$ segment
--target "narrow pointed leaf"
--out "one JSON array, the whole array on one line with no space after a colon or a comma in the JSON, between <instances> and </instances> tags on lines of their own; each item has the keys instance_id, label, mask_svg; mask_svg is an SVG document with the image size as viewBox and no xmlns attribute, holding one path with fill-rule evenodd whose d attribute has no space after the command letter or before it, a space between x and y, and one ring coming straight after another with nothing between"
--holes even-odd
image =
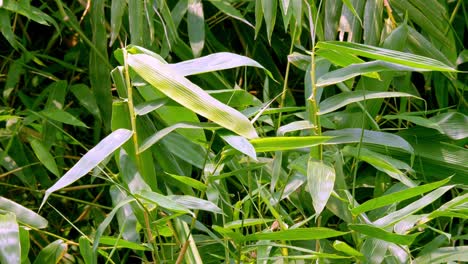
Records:
<instances>
[{"instance_id":1,"label":"narrow pointed leaf","mask_svg":"<svg viewBox=\"0 0 468 264\"><path fill-rule=\"evenodd\" d=\"M331 85L342 82L360 75L367 75L371 73L374 73L386 71L427 71L426 69L422 69L413 67L403 66L398 64L381 61L373 61L356 64L352 64L348 66L325 74L320 77L317 81L317 86L322 87Z\"/></svg>"},{"instance_id":2,"label":"narrow pointed leaf","mask_svg":"<svg viewBox=\"0 0 468 264\"><path fill-rule=\"evenodd\" d=\"M173 200L168 197L158 193L149 191L143 191L136 195L141 199L143 199L150 203L151 203L174 212L180 213L184 213L193 214L188 208L181 204Z\"/></svg>"},{"instance_id":3,"label":"narrow pointed leaf","mask_svg":"<svg viewBox=\"0 0 468 264\"><path fill-rule=\"evenodd\" d=\"M271 36L272 36L276 20L277 4L277 0L262 0L262 5L263 13L266 25L267 32L267 36L270 43L271 43Z\"/></svg>"},{"instance_id":4,"label":"narrow pointed leaf","mask_svg":"<svg viewBox=\"0 0 468 264\"><path fill-rule=\"evenodd\" d=\"M188 32L190 44L194 57L199 57L203 49L205 40L205 25L203 7L201 0L189 0L188 4L187 25Z\"/></svg>"},{"instance_id":5,"label":"narrow pointed leaf","mask_svg":"<svg viewBox=\"0 0 468 264\"><path fill-rule=\"evenodd\" d=\"M235 149L248 156L255 160L257 159L255 149L249 141L243 137L236 135L233 134L227 131L221 131L217 134L232 147Z\"/></svg>"},{"instance_id":6,"label":"narrow pointed leaf","mask_svg":"<svg viewBox=\"0 0 468 264\"><path fill-rule=\"evenodd\" d=\"M35 228L41 229L47 227L48 221L44 218L33 211L15 202L3 197L0 197L0 211L12 212L16 216L16 220L22 223L26 224Z\"/></svg>"},{"instance_id":7,"label":"narrow pointed leaf","mask_svg":"<svg viewBox=\"0 0 468 264\"><path fill-rule=\"evenodd\" d=\"M456 247L448 247L438 248L414 259L413 262L415 264L422 264L429 263L433 264L446 263L457 263L468 262L468 246L458 246Z\"/></svg>"},{"instance_id":8,"label":"narrow pointed leaf","mask_svg":"<svg viewBox=\"0 0 468 264\"><path fill-rule=\"evenodd\" d=\"M215 130L221 128L215 124L209 123L178 123L176 124L165 128L157 132L143 141L139 149L140 153L146 150L156 143L162 139L167 135L177 129L210 129Z\"/></svg>"},{"instance_id":9,"label":"narrow pointed leaf","mask_svg":"<svg viewBox=\"0 0 468 264\"><path fill-rule=\"evenodd\" d=\"M88 128L88 126L74 116L67 112L63 110L57 109L47 109L40 112L42 115L50 119L58 122L75 126L83 127Z\"/></svg>"},{"instance_id":10,"label":"narrow pointed leaf","mask_svg":"<svg viewBox=\"0 0 468 264\"><path fill-rule=\"evenodd\" d=\"M59 263L60 261L64 256L68 248L68 246L63 240L59 239L51 243L41 250L37 256L33 264L52 263Z\"/></svg>"},{"instance_id":11,"label":"narrow pointed leaf","mask_svg":"<svg viewBox=\"0 0 468 264\"><path fill-rule=\"evenodd\" d=\"M329 140L328 144L358 143L360 142L378 145L400 149L409 153L413 153L414 151L413 147L405 140L401 137L390 133L365 130L362 134L362 129L356 128L349 128L347 129L337 130L331 131L327 131L322 134L325 136L334 136L335 138Z\"/></svg>"},{"instance_id":12,"label":"narrow pointed leaf","mask_svg":"<svg viewBox=\"0 0 468 264\"><path fill-rule=\"evenodd\" d=\"M349 104L366 100L373 99L378 99L398 97L412 97L420 99L420 98L413 95L407 93L397 92L375 92L359 90L358 91L346 92L340 93L324 100L324 101L320 103L320 112L317 114L321 115L332 112L336 110Z\"/></svg>"},{"instance_id":13,"label":"narrow pointed leaf","mask_svg":"<svg viewBox=\"0 0 468 264\"><path fill-rule=\"evenodd\" d=\"M449 178L436 182L420 186L393 193L379 197L369 200L358 206L352 209L351 211L353 215L357 215L364 212L369 211L388 205L395 203L398 203L405 200L422 194L435 189L442 186L450 181L450 178Z\"/></svg>"},{"instance_id":14,"label":"narrow pointed leaf","mask_svg":"<svg viewBox=\"0 0 468 264\"><path fill-rule=\"evenodd\" d=\"M34 139L30 142L33 150L36 156L43 165L51 172L58 177L60 176L58 168L54 158L53 157L44 145L39 141L35 139Z\"/></svg>"},{"instance_id":15,"label":"narrow pointed leaf","mask_svg":"<svg viewBox=\"0 0 468 264\"><path fill-rule=\"evenodd\" d=\"M439 198L445 193L454 187L454 184L449 186L440 187L435 190L421 198L401 209L385 216L381 218L374 222L374 225L380 227L384 227L397 222L406 217L420 210L426 206L432 203Z\"/></svg>"},{"instance_id":16,"label":"narrow pointed leaf","mask_svg":"<svg viewBox=\"0 0 468 264\"><path fill-rule=\"evenodd\" d=\"M50 194L67 186L71 184L79 179L84 176L95 167L121 146L128 140L129 140L133 133L132 131L124 129L118 129L109 135L101 141L93 148L82 157L71 169L64 175L54 185L47 189L40 207L42 207L50 195Z\"/></svg>"},{"instance_id":17,"label":"narrow pointed leaf","mask_svg":"<svg viewBox=\"0 0 468 264\"><path fill-rule=\"evenodd\" d=\"M257 233L245 236L245 241L268 240L285 240L289 241L294 240L310 240L323 239L332 237L341 236L348 233L345 232L337 231L336 230L322 227L314 227L310 228L302 228L292 229L274 232Z\"/></svg>"},{"instance_id":18,"label":"narrow pointed leaf","mask_svg":"<svg viewBox=\"0 0 468 264\"><path fill-rule=\"evenodd\" d=\"M4 214L0 213L0 263L17 264L21 264L21 249L20 242L19 227L14 214L10 213Z\"/></svg>"},{"instance_id":19,"label":"narrow pointed leaf","mask_svg":"<svg viewBox=\"0 0 468 264\"><path fill-rule=\"evenodd\" d=\"M313 206L317 217L323 210L333 190L335 179L335 170L331 167L325 164L321 161L317 161L310 158L307 165L307 186L312 199Z\"/></svg>"},{"instance_id":20,"label":"narrow pointed leaf","mask_svg":"<svg viewBox=\"0 0 468 264\"><path fill-rule=\"evenodd\" d=\"M182 184L184 184L203 192L205 192L207 188L207 186L201 182L197 180L186 176L182 176L171 174L166 172L166 174L180 182Z\"/></svg>"},{"instance_id":21,"label":"narrow pointed leaf","mask_svg":"<svg viewBox=\"0 0 468 264\"><path fill-rule=\"evenodd\" d=\"M278 137L251 139L250 142L254 147L257 152L264 152L286 150L290 150L302 148L305 148L322 144L333 138L328 136L308 136L304 137Z\"/></svg>"},{"instance_id":22,"label":"narrow pointed leaf","mask_svg":"<svg viewBox=\"0 0 468 264\"><path fill-rule=\"evenodd\" d=\"M212 202L195 197L187 195L170 195L172 196L168 196L168 198L189 209L196 210L202 210L221 214L222 210L216 205Z\"/></svg>"},{"instance_id":23,"label":"narrow pointed leaf","mask_svg":"<svg viewBox=\"0 0 468 264\"><path fill-rule=\"evenodd\" d=\"M189 109L232 131L249 139L258 137L255 129L247 118L242 114L236 110L220 102L212 97L198 86L191 82L180 74L175 71L171 68L152 57L144 54L138 54L136 55L129 55L128 60L129 65L142 77L154 87L162 92L175 101Z\"/></svg>"},{"instance_id":24,"label":"narrow pointed leaf","mask_svg":"<svg viewBox=\"0 0 468 264\"><path fill-rule=\"evenodd\" d=\"M419 233L408 235L403 235L392 233L380 228L371 225L361 224L349 224L348 227L352 230L366 235L370 237L377 238L385 241L394 243L402 245L411 245L416 237L420 234Z\"/></svg>"},{"instance_id":25,"label":"narrow pointed leaf","mask_svg":"<svg viewBox=\"0 0 468 264\"><path fill-rule=\"evenodd\" d=\"M322 49L330 49L342 53L350 53L355 55L377 60L380 60L405 66L422 69L436 71L442 71L455 72L457 70L441 62L434 59L412 54L366 45L348 42L328 41L330 42L320 42L317 44L317 48Z\"/></svg>"},{"instance_id":26,"label":"narrow pointed leaf","mask_svg":"<svg viewBox=\"0 0 468 264\"><path fill-rule=\"evenodd\" d=\"M241 21L246 24L253 28L255 27L249 22L249 21L244 18L240 11L233 7L229 2L230 1L220 0L209 0L210 4L211 3L222 12L229 16Z\"/></svg>"},{"instance_id":27,"label":"narrow pointed leaf","mask_svg":"<svg viewBox=\"0 0 468 264\"><path fill-rule=\"evenodd\" d=\"M180 75L187 76L210 72L223 70L247 66L255 67L263 69L271 76L271 74L260 64L254 60L244 56L233 53L227 52L220 52L198 58L177 63L173 64L170 64L170 67Z\"/></svg>"}]
</instances>

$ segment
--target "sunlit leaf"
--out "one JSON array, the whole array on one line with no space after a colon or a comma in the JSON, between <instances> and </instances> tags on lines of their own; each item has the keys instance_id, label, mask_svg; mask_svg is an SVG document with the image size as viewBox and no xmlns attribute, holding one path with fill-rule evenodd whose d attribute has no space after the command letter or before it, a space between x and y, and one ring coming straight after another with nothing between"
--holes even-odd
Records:
<instances>
[{"instance_id":1,"label":"sunlit leaf","mask_svg":"<svg viewBox=\"0 0 468 264\"><path fill-rule=\"evenodd\" d=\"M335 172L334 168L328 165L323 163L323 161L317 161L310 158L307 165L307 186L312 199L313 206L315 210L317 216L322 212L333 190L335 179Z\"/></svg>"},{"instance_id":2,"label":"sunlit leaf","mask_svg":"<svg viewBox=\"0 0 468 264\"><path fill-rule=\"evenodd\" d=\"M256 233L248 235L245 238L246 241L267 240L288 240L286 241L295 240L310 240L323 239L332 237L341 236L348 233L328 228L320 227L315 227L311 228L301 228L272 232Z\"/></svg>"},{"instance_id":3,"label":"sunlit leaf","mask_svg":"<svg viewBox=\"0 0 468 264\"><path fill-rule=\"evenodd\" d=\"M99 142L96 146L86 153L75 165L52 186L46 190L43 200L40 207L42 207L50 195L50 194L67 186L71 184L87 174L90 171L101 163L105 159L128 140L129 140L133 133L131 131L124 129L118 129Z\"/></svg>"},{"instance_id":4,"label":"sunlit leaf","mask_svg":"<svg viewBox=\"0 0 468 264\"><path fill-rule=\"evenodd\" d=\"M238 111L216 100L199 87L166 65L147 55L141 54L129 55L128 60L129 65L142 77L152 85L159 90L175 101L191 110L232 131L248 138L256 138L257 134L254 128L248 119Z\"/></svg>"},{"instance_id":5,"label":"sunlit leaf","mask_svg":"<svg viewBox=\"0 0 468 264\"><path fill-rule=\"evenodd\" d=\"M376 227L371 225L359 224L351 224L347 226L352 230L371 237L381 239L390 242L402 245L411 245L416 237L420 234L419 233L408 235L402 235L389 232L381 228Z\"/></svg>"},{"instance_id":6,"label":"sunlit leaf","mask_svg":"<svg viewBox=\"0 0 468 264\"><path fill-rule=\"evenodd\" d=\"M29 225L33 227L41 229L47 227L48 221L44 218L33 211L15 202L3 197L0 197L0 211L9 212L13 213L18 221L25 224Z\"/></svg>"},{"instance_id":7,"label":"sunlit leaf","mask_svg":"<svg viewBox=\"0 0 468 264\"><path fill-rule=\"evenodd\" d=\"M334 137L326 136L307 136L305 137L273 137L253 139L249 141L254 147L257 152L264 152L286 150L290 150L302 148L305 148L322 144L332 139Z\"/></svg>"},{"instance_id":8,"label":"sunlit leaf","mask_svg":"<svg viewBox=\"0 0 468 264\"><path fill-rule=\"evenodd\" d=\"M443 263L460 262L468 262L468 246L459 246L455 247L445 247L439 248L421 256L420 256L413 260L413 263L418 264L430 263L433 264Z\"/></svg>"},{"instance_id":9,"label":"sunlit leaf","mask_svg":"<svg viewBox=\"0 0 468 264\"><path fill-rule=\"evenodd\" d=\"M317 44L317 48L322 49L330 49L342 53L348 53L372 59L380 60L404 66L427 70L438 71L444 71L455 72L455 69L441 62L434 59L412 54L370 46L356 43L346 42L331 41L327 42L320 42Z\"/></svg>"},{"instance_id":10,"label":"sunlit leaf","mask_svg":"<svg viewBox=\"0 0 468 264\"><path fill-rule=\"evenodd\" d=\"M0 213L0 263L8 263L17 264L21 263L21 251L20 242L19 227L16 221L15 215L11 213L4 214Z\"/></svg>"}]
</instances>

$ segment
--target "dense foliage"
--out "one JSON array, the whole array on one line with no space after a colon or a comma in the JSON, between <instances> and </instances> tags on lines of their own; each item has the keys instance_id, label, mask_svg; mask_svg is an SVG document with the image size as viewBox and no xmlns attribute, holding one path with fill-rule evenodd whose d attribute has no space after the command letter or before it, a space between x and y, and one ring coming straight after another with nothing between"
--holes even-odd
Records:
<instances>
[{"instance_id":1,"label":"dense foliage","mask_svg":"<svg viewBox=\"0 0 468 264\"><path fill-rule=\"evenodd\" d=\"M468 201L468 122L467 111L468 6L464 0L151 0L133 1L117 0L61 1L0 0L0 80L2 91L0 157L0 263L312 263L440 263L468 261L467 235Z\"/></svg>"}]
</instances>

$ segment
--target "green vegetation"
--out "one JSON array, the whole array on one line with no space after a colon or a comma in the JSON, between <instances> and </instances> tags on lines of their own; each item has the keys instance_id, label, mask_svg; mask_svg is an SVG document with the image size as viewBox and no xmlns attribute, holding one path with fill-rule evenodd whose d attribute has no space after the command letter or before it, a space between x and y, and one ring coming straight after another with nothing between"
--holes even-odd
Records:
<instances>
[{"instance_id":1,"label":"green vegetation","mask_svg":"<svg viewBox=\"0 0 468 264\"><path fill-rule=\"evenodd\" d=\"M467 233L468 203L468 100L468 4L463 0L153 0L131 1L119 0L61 1L0 0L0 85L2 89L0 115L0 263L315 263L468 263Z\"/></svg>"}]
</instances>

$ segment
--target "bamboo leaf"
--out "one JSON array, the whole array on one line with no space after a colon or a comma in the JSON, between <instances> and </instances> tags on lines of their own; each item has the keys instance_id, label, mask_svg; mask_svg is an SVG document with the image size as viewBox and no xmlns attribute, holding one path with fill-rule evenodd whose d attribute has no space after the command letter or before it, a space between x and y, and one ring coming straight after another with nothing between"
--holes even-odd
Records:
<instances>
[{"instance_id":1,"label":"bamboo leaf","mask_svg":"<svg viewBox=\"0 0 468 264\"><path fill-rule=\"evenodd\" d=\"M448 178L443 180L436 182L411 188L401 191L393 193L379 197L369 200L358 206L353 208L351 211L353 215L357 215L364 212L373 210L390 204L397 203L433 190L446 184L451 180Z\"/></svg>"},{"instance_id":2,"label":"bamboo leaf","mask_svg":"<svg viewBox=\"0 0 468 264\"><path fill-rule=\"evenodd\" d=\"M170 64L170 67L180 75L187 76L210 72L223 70L246 66L256 67L265 70L270 77L272 77L271 73L265 69L262 65L257 62L256 61L244 56L228 52L220 52L194 59L188 60L174 64Z\"/></svg>"},{"instance_id":3,"label":"bamboo leaf","mask_svg":"<svg viewBox=\"0 0 468 264\"><path fill-rule=\"evenodd\" d=\"M427 263L436 264L441 263L464 262L468 262L468 246L459 246L455 247L446 247L438 248L427 253L414 259L413 262L415 264L422 264Z\"/></svg>"},{"instance_id":4,"label":"bamboo leaf","mask_svg":"<svg viewBox=\"0 0 468 264\"><path fill-rule=\"evenodd\" d=\"M44 205L50 194L67 186L71 184L79 179L84 176L95 167L126 142L132 136L133 132L125 129L118 129L109 135L101 141L93 148L84 155L75 165L52 186L47 189L42 202L40 208Z\"/></svg>"},{"instance_id":5,"label":"bamboo leaf","mask_svg":"<svg viewBox=\"0 0 468 264\"><path fill-rule=\"evenodd\" d=\"M388 147L399 149L409 153L413 153L414 151L413 147L405 140L401 137L390 133L365 130L353 128L349 128L340 130L328 131L323 133L324 136L332 136L336 138L330 139L327 143L328 144L359 143L360 142Z\"/></svg>"},{"instance_id":6,"label":"bamboo leaf","mask_svg":"<svg viewBox=\"0 0 468 264\"><path fill-rule=\"evenodd\" d=\"M330 41L328 42L320 42L316 45L318 49L329 49L341 53L350 53L355 55L377 60L380 60L409 67L434 71L440 71L455 72L457 70L439 61L434 59L412 54L376 47L356 43L346 42Z\"/></svg>"},{"instance_id":7,"label":"bamboo leaf","mask_svg":"<svg viewBox=\"0 0 468 264\"><path fill-rule=\"evenodd\" d=\"M26 224L35 228L42 229L48 226L48 221L44 218L33 211L17 203L6 198L0 196L0 212L11 212L16 216L16 220L22 223Z\"/></svg>"},{"instance_id":8,"label":"bamboo leaf","mask_svg":"<svg viewBox=\"0 0 468 264\"><path fill-rule=\"evenodd\" d=\"M371 225L361 224L349 224L348 227L352 230L366 235L370 237L376 238L401 245L411 245L415 239L420 233L413 234L409 235L402 235L389 232L381 228L376 227Z\"/></svg>"},{"instance_id":9,"label":"bamboo leaf","mask_svg":"<svg viewBox=\"0 0 468 264\"><path fill-rule=\"evenodd\" d=\"M410 204L399 210L389 214L375 221L373 225L380 227L384 227L392 224L397 222L406 217L420 210L426 206L432 203L439 198L446 192L454 187L454 184L449 186L439 187L439 188Z\"/></svg>"},{"instance_id":10,"label":"bamboo leaf","mask_svg":"<svg viewBox=\"0 0 468 264\"><path fill-rule=\"evenodd\" d=\"M246 24L253 28L255 28L249 21L244 18L242 14L227 1L223 0L209 0L210 4L211 3L222 12L231 17L241 21Z\"/></svg>"},{"instance_id":11,"label":"bamboo leaf","mask_svg":"<svg viewBox=\"0 0 468 264\"><path fill-rule=\"evenodd\" d=\"M341 236L348 233L345 232L337 231L336 230L322 227L314 227L310 228L304 228L290 229L281 231L273 232L258 233L252 234L245 236L245 241L270 240L284 240L288 241L299 240L312 240L323 239L332 237Z\"/></svg>"},{"instance_id":12,"label":"bamboo leaf","mask_svg":"<svg viewBox=\"0 0 468 264\"><path fill-rule=\"evenodd\" d=\"M109 46L113 46L112 45L117 38L120 32L120 29L122 24L122 20L126 7L126 1L124 0L116 0L111 2L111 19L110 23L111 27L110 34L111 32Z\"/></svg>"},{"instance_id":13,"label":"bamboo leaf","mask_svg":"<svg viewBox=\"0 0 468 264\"><path fill-rule=\"evenodd\" d=\"M4 214L0 213L0 263L17 264L21 264L21 251L20 240L19 227L16 221L15 215L11 213Z\"/></svg>"},{"instance_id":14,"label":"bamboo leaf","mask_svg":"<svg viewBox=\"0 0 468 264\"><path fill-rule=\"evenodd\" d=\"M51 172L55 175L59 177L59 171L56 163L54 158L46 148L41 142L35 139L32 139L30 143L33 150L36 156L43 165Z\"/></svg>"},{"instance_id":15,"label":"bamboo leaf","mask_svg":"<svg viewBox=\"0 0 468 264\"><path fill-rule=\"evenodd\" d=\"M185 122L183 123L178 123L174 125L165 128L157 132L144 140L140 146L139 150L138 151L139 153L143 152L155 144L170 133L177 129L208 129L215 130L221 128L215 124L209 123L191 123Z\"/></svg>"},{"instance_id":16,"label":"bamboo leaf","mask_svg":"<svg viewBox=\"0 0 468 264\"><path fill-rule=\"evenodd\" d=\"M320 77L317 81L317 86L321 87L330 85L342 82L360 75L367 75L373 73L388 71L428 71L425 69L416 68L412 67L404 66L398 64L381 61L373 61L357 64L352 64L344 68L339 69L325 74Z\"/></svg>"},{"instance_id":17,"label":"bamboo leaf","mask_svg":"<svg viewBox=\"0 0 468 264\"><path fill-rule=\"evenodd\" d=\"M205 38L205 25L203 7L201 0L189 0L188 3L187 26L190 44L194 57L199 57L201 54L204 46Z\"/></svg>"},{"instance_id":18,"label":"bamboo leaf","mask_svg":"<svg viewBox=\"0 0 468 264\"><path fill-rule=\"evenodd\" d=\"M271 36L272 36L276 20L277 4L277 0L262 0L262 8L267 30L267 34L268 40L271 45Z\"/></svg>"},{"instance_id":19,"label":"bamboo leaf","mask_svg":"<svg viewBox=\"0 0 468 264\"><path fill-rule=\"evenodd\" d=\"M57 109L46 109L42 111L39 113L50 119L58 122L75 126L83 127L88 128L85 123L84 123L69 113L63 110Z\"/></svg>"},{"instance_id":20,"label":"bamboo leaf","mask_svg":"<svg viewBox=\"0 0 468 264\"><path fill-rule=\"evenodd\" d=\"M235 135L227 131L219 131L218 134L222 139L232 147L235 149L248 156L255 160L257 159L255 149L249 141L243 137Z\"/></svg>"},{"instance_id":21,"label":"bamboo leaf","mask_svg":"<svg viewBox=\"0 0 468 264\"><path fill-rule=\"evenodd\" d=\"M193 83L169 67L150 56L142 54L132 55L129 54L128 61L129 65L143 78L154 87L162 92L175 101L191 110L232 131L249 139L257 137L257 133L248 119L238 111L216 100L198 86Z\"/></svg>"},{"instance_id":22,"label":"bamboo leaf","mask_svg":"<svg viewBox=\"0 0 468 264\"><path fill-rule=\"evenodd\" d=\"M309 158L307 165L307 186L312 199L313 206L317 217L318 217L325 207L330 196L333 190L335 179L335 170L331 167L323 163L323 161L317 161Z\"/></svg>"},{"instance_id":23,"label":"bamboo leaf","mask_svg":"<svg viewBox=\"0 0 468 264\"><path fill-rule=\"evenodd\" d=\"M265 152L287 150L292 150L294 149L305 148L322 144L333 138L328 136L308 136L304 137L274 137L253 139L249 141L254 147L257 152Z\"/></svg>"},{"instance_id":24,"label":"bamboo leaf","mask_svg":"<svg viewBox=\"0 0 468 264\"><path fill-rule=\"evenodd\" d=\"M197 180L186 176L182 176L171 174L166 172L166 174L180 182L182 184L184 184L194 188L200 191L205 192L207 188L207 186L203 183Z\"/></svg>"},{"instance_id":25,"label":"bamboo leaf","mask_svg":"<svg viewBox=\"0 0 468 264\"><path fill-rule=\"evenodd\" d=\"M171 196L166 196L170 199L181 205L189 209L198 210L202 210L211 212L221 214L223 213L221 209L216 205L210 201L204 200L196 197L185 195L169 195Z\"/></svg>"},{"instance_id":26,"label":"bamboo leaf","mask_svg":"<svg viewBox=\"0 0 468 264\"><path fill-rule=\"evenodd\" d=\"M326 99L320 103L320 112L317 114L321 115L329 113L334 111L349 104L371 99L378 99L398 97L412 97L422 99L411 94L399 92L374 92L370 91L358 90L359 91L346 92L340 93Z\"/></svg>"},{"instance_id":27,"label":"bamboo leaf","mask_svg":"<svg viewBox=\"0 0 468 264\"><path fill-rule=\"evenodd\" d=\"M60 261L64 256L67 251L68 247L68 246L63 240L59 239L51 243L45 247L41 250L33 263L33 264L52 263L59 263Z\"/></svg>"}]
</instances>

